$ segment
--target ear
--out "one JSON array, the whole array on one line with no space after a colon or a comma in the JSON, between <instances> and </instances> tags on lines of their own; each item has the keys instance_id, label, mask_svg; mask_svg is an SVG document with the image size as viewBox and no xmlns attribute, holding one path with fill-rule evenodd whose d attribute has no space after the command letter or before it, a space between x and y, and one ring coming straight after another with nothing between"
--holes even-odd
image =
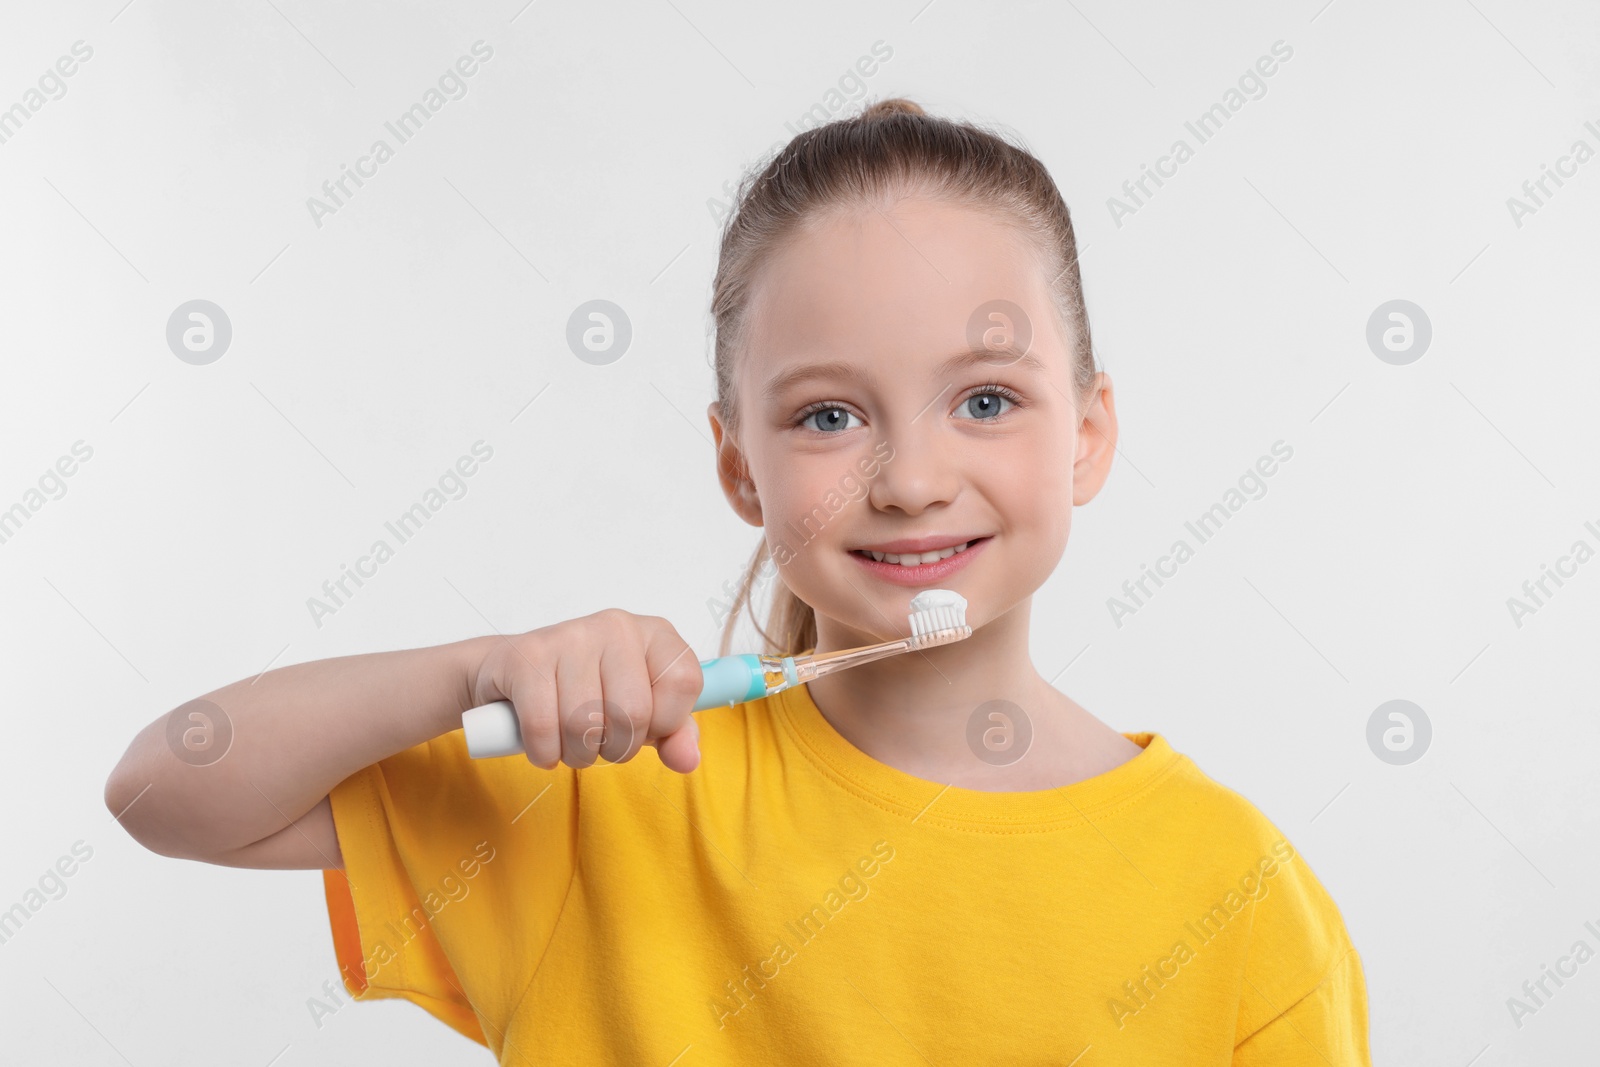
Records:
<instances>
[{"instance_id":1,"label":"ear","mask_svg":"<svg viewBox=\"0 0 1600 1067\"><path fill-rule=\"evenodd\" d=\"M727 436L718 401L712 401L708 406L707 413L716 445L718 477L726 497L736 513L750 525L758 527L763 525L761 505L744 456L732 438Z\"/></svg>"},{"instance_id":2,"label":"ear","mask_svg":"<svg viewBox=\"0 0 1600 1067\"><path fill-rule=\"evenodd\" d=\"M1073 493L1073 506L1085 505L1096 496L1108 476L1114 459L1117 430L1112 381L1107 373L1097 373L1088 400L1080 412L1074 464Z\"/></svg>"}]
</instances>

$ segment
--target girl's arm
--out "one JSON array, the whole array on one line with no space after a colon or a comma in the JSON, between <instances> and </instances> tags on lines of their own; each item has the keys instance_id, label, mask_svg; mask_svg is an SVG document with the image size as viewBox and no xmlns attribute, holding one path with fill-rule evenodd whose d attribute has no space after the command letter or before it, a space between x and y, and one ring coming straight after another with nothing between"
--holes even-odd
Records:
<instances>
[{"instance_id":1,"label":"girl's arm","mask_svg":"<svg viewBox=\"0 0 1600 1067\"><path fill-rule=\"evenodd\" d=\"M181 758L168 741L167 714L156 719L137 734L106 782L105 802L132 837L158 854L232 866L274 868L342 868L328 794L333 787L358 769L460 727L462 712L475 705L475 687L489 644L507 640L493 635L425 648L338 657L284 667L219 688L199 698L220 708L232 730L232 744L216 762L201 766Z\"/></svg>"},{"instance_id":2,"label":"girl's arm","mask_svg":"<svg viewBox=\"0 0 1600 1067\"><path fill-rule=\"evenodd\" d=\"M230 866L276 868L342 868L328 793L359 769L461 727L461 715L470 708L501 699L512 700L529 761L548 770L561 761L578 769L600 758L616 764L633 758L643 744L655 747L663 765L684 774L698 766L698 727L692 715L704 678L690 647L665 619L609 609L512 637L491 635L434 647L333 658L280 668L198 697L216 707L201 709L233 731L230 748L209 764L169 740L169 718L178 712L182 727L189 704L148 724L134 739L106 782L105 803L132 836L157 854ZM604 727L599 742L585 710L603 705Z\"/></svg>"}]
</instances>

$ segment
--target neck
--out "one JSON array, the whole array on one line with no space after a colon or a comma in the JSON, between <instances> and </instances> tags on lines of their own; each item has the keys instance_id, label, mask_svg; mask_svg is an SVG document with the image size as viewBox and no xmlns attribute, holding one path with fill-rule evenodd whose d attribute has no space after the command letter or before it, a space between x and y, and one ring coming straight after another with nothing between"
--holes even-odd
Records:
<instances>
[{"instance_id":1,"label":"neck","mask_svg":"<svg viewBox=\"0 0 1600 1067\"><path fill-rule=\"evenodd\" d=\"M1070 703L1037 672L1029 655L1030 596L959 642L916 652L903 653L818 679L808 685L816 705L834 729L855 747L883 763L928 780L990 788L1021 788L1055 760L1050 749L1062 750ZM1003 700L1021 709L1035 738L1026 757L1004 766L978 758L969 742L969 725L980 706ZM818 651L826 652L882 640L818 615ZM978 716L985 729L993 723L984 712Z\"/></svg>"}]
</instances>

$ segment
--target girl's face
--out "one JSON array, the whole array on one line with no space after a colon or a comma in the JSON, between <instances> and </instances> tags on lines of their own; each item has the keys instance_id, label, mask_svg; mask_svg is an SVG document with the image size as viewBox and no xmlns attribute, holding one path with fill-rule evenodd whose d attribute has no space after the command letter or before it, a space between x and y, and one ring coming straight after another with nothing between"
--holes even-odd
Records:
<instances>
[{"instance_id":1,"label":"girl's face","mask_svg":"<svg viewBox=\"0 0 1600 1067\"><path fill-rule=\"evenodd\" d=\"M925 588L952 589L968 599L968 622L975 630L1025 601L1054 571L1068 540L1073 506L1093 498L1109 469L1116 429L1108 379L1082 415L1075 410L1071 350L1053 309L1044 270L1026 237L979 211L923 198L907 198L890 207L843 214L798 235L766 264L752 291L747 345L734 372L741 439L727 440L716 403L710 410L724 489L741 518L762 527L785 584L818 613L819 649L905 636L911 596ZM959 568L909 585L856 551L911 539L930 539L936 547L978 541L952 560Z\"/></svg>"}]
</instances>

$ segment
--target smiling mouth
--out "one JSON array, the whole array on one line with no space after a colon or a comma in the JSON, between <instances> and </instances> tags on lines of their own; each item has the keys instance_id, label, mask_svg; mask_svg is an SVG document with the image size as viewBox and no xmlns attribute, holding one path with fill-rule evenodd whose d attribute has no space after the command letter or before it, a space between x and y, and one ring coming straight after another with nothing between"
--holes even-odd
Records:
<instances>
[{"instance_id":1,"label":"smiling mouth","mask_svg":"<svg viewBox=\"0 0 1600 1067\"><path fill-rule=\"evenodd\" d=\"M901 566L908 569L933 563L958 555L990 538L986 536L943 549L929 552L897 554L854 549L849 553L878 562Z\"/></svg>"}]
</instances>

